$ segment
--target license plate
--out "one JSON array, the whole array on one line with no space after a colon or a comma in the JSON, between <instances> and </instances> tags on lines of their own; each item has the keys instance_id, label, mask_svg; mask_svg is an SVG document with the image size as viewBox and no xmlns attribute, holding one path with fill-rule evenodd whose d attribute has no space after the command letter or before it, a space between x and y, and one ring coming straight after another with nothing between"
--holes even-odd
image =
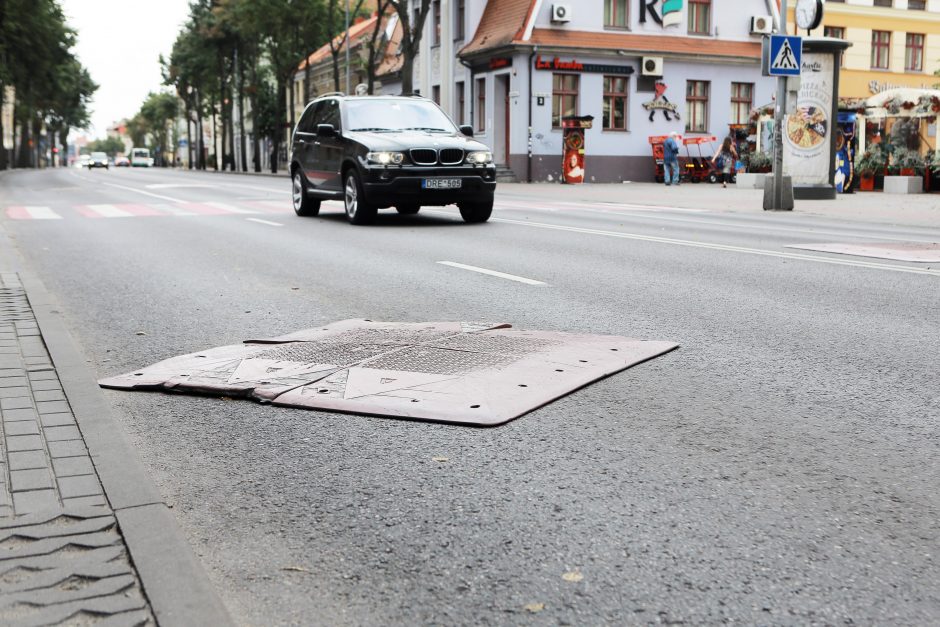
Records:
<instances>
[{"instance_id":1,"label":"license plate","mask_svg":"<svg viewBox=\"0 0 940 627\"><path fill-rule=\"evenodd\" d=\"M439 179L423 179L422 184L422 188L427 189L458 189L462 187L462 179L447 179L441 178Z\"/></svg>"}]
</instances>

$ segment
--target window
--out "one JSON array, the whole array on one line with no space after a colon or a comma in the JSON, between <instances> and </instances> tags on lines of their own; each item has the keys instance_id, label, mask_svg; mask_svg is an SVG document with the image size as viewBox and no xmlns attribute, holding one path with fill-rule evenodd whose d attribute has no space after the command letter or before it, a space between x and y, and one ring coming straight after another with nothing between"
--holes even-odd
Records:
<instances>
[{"instance_id":1,"label":"window","mask_svg":"<svg viewBox=\"0 0 940 627\"><path fill-rule=\"evenodd\" d=\"M323 102L322 109L317 110L317 115L322 118L321 124L332 124L335 129L340 131L341 127L341 121L339 105L338 101L331 99Z\"/></svg>"},{"instance_id":2,"label":"window","mask_svg":"<svg viewBox=\"0 0 940 627\"><path fill-rule=\"evenodd\" d=\"M628 24L627 17L627 0L605 0L604 13L604 26L614 28L627 28Z\"/></svg>"},{"instance_id":3,"label":"window","mask_svg":"<svg viewBox=\"0 0 940 627\"><path fill-rule=\"evenodd\" d=\"M893 0L874 0L874 6L879 7L886 7L891 8L893 5Z\"/></svg>"},{"instance_id":4,"label":"window","mask_svg":"<svg viewBox=\"0 0 940 627\"><path fill-rule=\"evenodd\" d=\"M709 81L687 81L686 110L686 132L707 132L708 126L707 114L708 110Z\"/></svg>"},{"instance_id":5,"label":"window","mask_svg":"<svg viewBox=\"0 0 940 627\"><path fill-rule=\"evenodd\" d=\"M924 34L907 33L906 37L905 54L905 70L910 71L919 72L923 71L924 47L924 42L925 38Z\"/></svg>"},{"instance_id":6,"label":"window","mask_svg":"<svg viewBox=\"0 0 940 627\"><path fill-rule=\"evenodd\" d=\"M890 43L891 33L887 31L872 31L871 59L871 68L876 69L889 69Z\"/></svg>"},{"instance_id":7,"label":"window","mask_svg":"<svg viewBox=\"0 0 940 627\"><path fill-rule=\"evenodd\" d=\"M688 32L696 34L709 34L710 30L710 18L711 0L689 0L688 13L689 20L688 27Z\"/></svg>"},{"instance_id":8,"label":"window","mask_svg":"<svg viewBox=\"0 0 940 627\"><path fill-rule=\"evenodd\" d=\"M753 106L753 83L742 83L732 82L731 87L731 124L747 124L750 120L750 113Z\"/></svg>"},{"instance_id":9,"label":"window","mask_svg":"<svg viewBox=\"0 0 940 627\"><path fill-rule=\"evenodd\" d=\"M628 78L621 76L605 76L603 80L603 130L623 131L627 130L627 92Z\"/></svg>"},{"instance_id":10,"label":"window","mask_svg":"<svg viewBox=\"0 0 940 627\"><path fill-rule=\"evenodd\" d=\"M908 10L926 10L926 0L908 0Z\"/></svg>"},{"instance_id":11,"label":"window","mask_svg":"<svg viewBox=\"0 0 940 627\"><path fill-rule=\"evenodd\" d=\"M455 84L456 100L456 116L457 123L461 126L465 124L465 91L464 82L460 81Z\"/></svg>"},{"instance_id":12,"label":"window","mask_svg":"<svg viewBox=\"0 0 940 627\"><path fill-rule=\"evenodd\" d=\"M440 97L441 91L439 85L433 85L432 88L432 99L436 104L440 105L441 102Z\"/></svg>"},{"instance_id":13,"label":"window","mask_svg":"<svg viewBox=\"0 0 940 627\"><path fill-rule=\"evenodd\" d=\"M440 45L441 41L441 5L440 0L432 0L433 34L432 45Z\"/></svg>"},{"instance_id":14,"label":"window","mask_svg":"<svg viewBox=\"0 0 940 627\"><path fill-rule=\"evenodd\" d=\"M480 132L484 132L486 128L485 119L486 121L486 101L485 96L486 82L485 78L476 79L476 96L477 102L476 121L476 131Z\"/></svg>"},{"instance_id":15,"label":"window","mask_svg":"<svg viewBox=\"0 0 940 627\"><path fill-rule=\"evenodd\" d=\"M552 122L552 128L561 128L562 124L562 117L578 115L578 98L579 76L571 74L553 74Z\"/></svg>"},{"instance_id":16,"label":"window","mask_svg":"<svg viewBox=\"0 0 940 627\"><path fill-rule=\"evenodd\" d=\"M465 37L465 0L457 0L456 5L455 17L454 34L455 40L463 40Z\"/></svg>"},{"instance_id":17,"label":"window","mask_svg":"<svg viewBox=\"0 0 940 627\"><path fill-rule=\"evenodd\" d=\"M824 36L837 39L845 39L845 27L828 26L824 26ZM845 59L844 51L840 51L840 67L844 66L844 57Z\"/></svg>"}]
</instances>

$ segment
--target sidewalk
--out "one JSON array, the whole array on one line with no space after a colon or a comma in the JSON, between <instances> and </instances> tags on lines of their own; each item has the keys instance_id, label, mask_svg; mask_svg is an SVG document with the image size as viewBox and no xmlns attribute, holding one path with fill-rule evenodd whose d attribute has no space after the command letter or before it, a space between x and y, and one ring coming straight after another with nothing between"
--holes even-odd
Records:
<instances>
[{"instance_id":1,"label":"sidewalk","mask_svg":"<svg viewBox=\"0 0 940 627\"><path fill-rule=\"evenodd\" d=\"M57 306L39 282L21 273L4 271L15 264L12 244L0 228L0 483L0 625L88 624L113 625L228 625L230 620L155 487L121 433L91 375L58 316Z\"/></svg>"}]
</instances>

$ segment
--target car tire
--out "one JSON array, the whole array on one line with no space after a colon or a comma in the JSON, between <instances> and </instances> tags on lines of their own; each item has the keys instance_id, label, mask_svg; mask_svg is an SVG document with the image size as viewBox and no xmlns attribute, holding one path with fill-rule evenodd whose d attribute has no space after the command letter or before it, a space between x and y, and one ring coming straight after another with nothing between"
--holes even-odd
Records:
<instances>
[{"instance_id":1,"label":"car tire","mask_svg":"<svg viewBox=\"0 0 940 627\"><path fill-rule=\"evenodd\" d=\"M493 199L485 201L473 202L469 202L458 204L460 213L465 222L470 223L482 223L487 221L491 216L493 208Z\"/></svg>"},{"instance_id":2,"label":"car tire","mask_svg":"<svg viewBox=\"0 0 940 627\"><path fill-rule=\"evenodd\" d=\"M714 184L718 182L718 178L717 174L713 173L710 173L708 177L708 182L712 184Z\"/></svg>"},{"instance_id":3,"label":"car tire","mask_svg":"<svg viewBox=\"0 0 940 627\"><path fill-rule=\"evenodd\" d=\"M377 207L367 202L365 196L358 172L353 167L346 172L344 179L344 205L347 217L350 223L356 225L364 225L372 223L377 215Z\"/></svg>"},{"instance_id":4,"label":"car tire","mask_svg":"<svg viewBox=\"0 0 940 627\"><path fill-rule=\"evenodd\" d=\"M406 215L412 215L417 214L420 210L420 205L401 205L396 207L396 209L399 214Z\"/></svg>"},{"instance_id":5,"label":"car tire","mask_svg":"<svg viewBox=\"0 0 940 627\"><path fill-rule=\"evenodd\" d=\"M306 183L302 173L299 169L294 172L292 179L292 204L296 215L303 217L315 216L319 214L321 201L308 198Z\"/></svg>"}]
</instances>

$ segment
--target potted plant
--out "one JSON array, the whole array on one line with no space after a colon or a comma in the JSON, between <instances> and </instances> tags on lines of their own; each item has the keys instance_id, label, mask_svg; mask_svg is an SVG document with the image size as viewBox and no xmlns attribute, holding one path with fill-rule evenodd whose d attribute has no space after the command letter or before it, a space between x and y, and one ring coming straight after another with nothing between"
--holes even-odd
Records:
<instances>
[{"instance_id":1,"label":"potted plant","mask_svg":"<svg viewBox=\"0 0 940 627\"><path fill-rule=\"evenodd\" d=\"M900 155L895 156L897 160L901 176L920 176L924 174L925 162L923 157L915 151L907 149L902 151Z\"/></svg>"},{"instance_id":2,"label":"potted plant","mask_svg":"<svg viewBox=\"0 0 940 627\"><path fill-rule=\"evenodd\" d=\"M886 162L884 152L877 143L863 154L856 164L856 170L860 176L860 185L859 189L862 191L873 191L875 188L875 177L884 173Z\"/></svg>"},{"instance_id":3,"label":"potted plant","mask_svg":"<svg viewBox=\"0 0 940 627\"><path fill-rule=\"evenodd\" d=\"M767 153L758 151L747 153L746 158L746 168L748 173L766 173L772 171L772 159Z\"/></svg>"}]
</instances>

